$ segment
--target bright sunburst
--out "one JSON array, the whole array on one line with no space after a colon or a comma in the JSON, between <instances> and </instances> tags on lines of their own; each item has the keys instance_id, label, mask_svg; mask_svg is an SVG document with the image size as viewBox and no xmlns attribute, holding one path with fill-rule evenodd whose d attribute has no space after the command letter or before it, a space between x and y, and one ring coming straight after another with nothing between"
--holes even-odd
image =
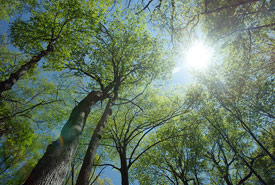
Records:
<instances>
[{"instance_id":1,"label":"bright sunburst","mask_svg":"<svg viewBox=\"0 0 275 185\"><path fill-rule=\"evenodd\" d=\"M213 52L211 48L207 47L204 43L198 41L191 45L191 46L187 51L185 57L186 55L186 60L189 66L194 69L203 69L207 67L213 54Z\"/></svg>"}]
</instances>

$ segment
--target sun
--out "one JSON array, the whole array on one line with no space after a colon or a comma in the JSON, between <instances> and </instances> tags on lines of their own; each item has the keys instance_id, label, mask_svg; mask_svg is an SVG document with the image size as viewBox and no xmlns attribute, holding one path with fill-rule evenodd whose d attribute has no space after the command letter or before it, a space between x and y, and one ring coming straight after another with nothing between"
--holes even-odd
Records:
<instances>
[{"instance_id":1,"label":"sun","mask_svg":"<svg viewBox=\"0 0 275 185\"><path fill-rule=\"evenodd\" d=\"M213 53L212 49L204 44L203 42L199 42L197 41L196 43L195 41L187 51L185 55L185 59L188 65L189 66L193 69L196 69L201 70L207 68L208 65L212 57Z\"/></svg>"}]
</instances>

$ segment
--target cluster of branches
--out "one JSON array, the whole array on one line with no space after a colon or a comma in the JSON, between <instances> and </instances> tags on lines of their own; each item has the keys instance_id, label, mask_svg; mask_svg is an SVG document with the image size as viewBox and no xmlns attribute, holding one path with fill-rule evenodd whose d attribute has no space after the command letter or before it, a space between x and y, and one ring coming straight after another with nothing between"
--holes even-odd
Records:
<instances>
[{"instance_id":1,"label":"cluster of branches","mask_svg":"<svg viewBox=\"0 0 275 185\"><path fill-rule=\"evenodd\" d=\"M104 169L95 174L95 167L110 166L119 171L124 185L129 184L131 177L136 177L141 184L158 183L187 184L191 182L198 184L208 181L215 183L222 181L228 184L242 184L246 182L274 183L273 176L261 173L264 168L274 170L275 159L273 150L274 128L270 123L274 120L274 94L274 79L271 74L274 68L273 40L272 29L275 25L272 15L274 8L274 1L245 0L241 1L201 1L197 2L173 0L169 1L157 0L142 1L143 7L137 9L139 2L127 1L127 8L134 12L128 12L112 5L112 1L100 2L92 2L83 0L63 1L15 1L14 6L9 6L10 10L3 17L13 15L15 7L30 15L28 19L18 18L11 23L9 33L10 43L19 50L19 55L9 49L6 42L1 42L0 54L2 61L0 84L0 113L1 161L1 177L5 183L10 183L18 170L18 182L28 184L77 184L86 185L95 183ZM182 39L179 35L185 33L190 37L198 25L205 29L209 37L216 37L215 44L222 38L230 38L230 44L222 42L232 55L224 63L223 67L216 65L220 73L212 75L198 74L201 85L189 90L184 99L160 95L163 89L153 94L147 94L147 88L157 79L165 78L175 64L164 51L165 47L159 38L154 38L146 28L144 12L149 9L151 23L167 30L173 41ZM39 145L39 135L39 127L50 129L52 125L61 130L58 139L50 143L39 161L24 160L29 154L36 160L41 155L38 151L44 146ZM76 85L76 78L86 85L81 88L80 96L73 95L77 105L72 106L70 89L76 86L57 85L55 77ZM42 120L52 114L61 113L63 108L67 113L61 118ZM82 135L88 135L90 141L87 147L79 147L83 139ZM208 173L218 179L203 179ZM101 141L98 153L102 152L102 159L95 159ZM259 15L256 26L253 21L255 15ZM60 71L73 78L63 78ZM267 40L267 44L258 44L261 39ZM51 76L45 80L43 72ZM97 125L92 129L87 129L91 124ZM13 173L10 179L5 179L9 173ZM265 75L261 79L258 75L260 72ZM253 143L245 147L245 141ZM82 155L76 163L76 155ZM260 16L270 17L267 21ZM262 53L271 54L267 58ZM244 51L241 55L235 50ZM236 58L241 58L244 65ZM115 156L108 156L108 151ZM7 148L8 144L15 148ZM250 92L251 87L256 88Z\"/></svg>"}]
</instances>

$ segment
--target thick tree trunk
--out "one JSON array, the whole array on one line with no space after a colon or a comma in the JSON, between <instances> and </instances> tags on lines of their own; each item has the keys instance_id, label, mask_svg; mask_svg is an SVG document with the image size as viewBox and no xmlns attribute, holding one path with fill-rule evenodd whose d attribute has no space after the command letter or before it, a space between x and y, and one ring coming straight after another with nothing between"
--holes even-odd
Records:
<instances>
[{"instance_id":1,"label":"thick tree trunk","mask_svg":"<svg viewBox=\"0 0 275 185\"><path fill-rule=\"evenodd\" d=\"M12 87L20 78L22 76L29 70L35 66L41 59L49 53L53 51L52 47L52 43L49 43L46 50L41 51L37 56L33 56L27 63L23 65L15 72L10 75L8 79L4 81L0 81L0 95L5 91L10 90Z\"/></svg>"},{"instance_id":2,"label":"thick tree trunk","mask_svg":"<svg viewBox=\"0 0 275 185\"><path fill-rule=\"evenodd\" d=\"M92 169L94 164L94 160L99 142L101 138L107 119L110 114L112 114L111 105L112 107L112 100L110 100L107 104L103 114L99 122L98 123L96 128L90 141L82 166L77 180L76 185L89 185L89 180L91 172Z\"/></svg>"},{"instance_id":3,"label":"thick tree trunk","mask_svg":"<svg viewBox=\"0 0 275 185\"><path fill-rule=\"evenodd\" d=\"M101 93L97 92L92 92L86 96L72 111L69 119L62 129L60 137L58 139L48 146L44 156L40 159L28 178L25 183L25 185L61 185L65 179L69 170L73 158L77 149L79 142L80 136L82 132L88 115L90 111L90 107L96 103L100 100L104 98Z\"/></svg>"},{"instance_id":4,"label":"thick tree trunk","mask_svg":"<svg viewBox=\"0 0 275 185\"><path fill-rule=\"evenodd\" d=\"M129 185L129 181L128 170L129 170L128 168L126 154L126 148L120 155L121 166L120 171L121 173L122 185Z\"/></svg>"}]
</instances>

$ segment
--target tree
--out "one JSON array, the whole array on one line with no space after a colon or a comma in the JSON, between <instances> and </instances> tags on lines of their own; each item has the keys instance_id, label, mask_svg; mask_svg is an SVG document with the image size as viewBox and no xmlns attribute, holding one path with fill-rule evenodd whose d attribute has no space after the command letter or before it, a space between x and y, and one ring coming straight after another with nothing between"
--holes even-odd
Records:
<instances>
[{"instance_id":1,"label":"tree","mask_svg":"<svg viewBox=\"0 0 275 185\"><path fill-rule=\"evenodd\" d=\"M76 184L88 184L89 179L97 147L105 126L107 119L111 112L112 105L120 98L119 96L125 89L150 83L154 79L159 78L164 76L170 68L168 65L173 65L173 61L164 58L163 48L158 38L151 37L146 29L144 22L144 18L141 16L137 17L130 13L125 14L118 9L113 15L113 23L101 24L101 31L95 36L97 40L91 47L89 51L92 55L89 55L90 59L89 63L83 60L75 66L70 68L74 70L78 70L83 74L88 76L96 80L101 88L109 81L115 85L110 99L106 106L105 111L100 119L92 137ZM98 65L98 61L102 61L104 65Z\"/></svg>"},{"instance_id":2,"label":"tree","mask_svg":"<svg viewBox=\"0 0 275 185\"><path fill-rule=\"evenodd\" d=\"M89 184L90 180L91 172L95 158L98 145L102 135L107 119L112 112L111 107L113 99L111 99L107 104L102 116L101 117L98 123L96 129L95 127L94 133L91 138L83 163L80 170L78 178L76 184Z\"/></svg>"},{"instance_id":3,"label":"tree","mask_svg":"<svg viewBox=\"0 0 275 185\"><path fill-rule=\"evenodd\" d=\"M161 135L164 137L158 137L155 132L157 130L170 122L174 123L174 120L190 111L192 108L194 103L198 97L195 95L184 101L183 97L174 93L163 95L158 94L159 89L151 89L137 99L136 99L134 103L130 105L121 105L117 107L112 119L108 125L104 138L105 142L102 145L104 150L108 150L106 162L100 165L106 165L112 167L120 172L123 185L127 185L135 174L130 172L135 171L136 165L134 165L148 153L152 153L153 149L163 142L167 142L174 138L179 137L180 133L173 135L167 134ZM165 126L164 130L169 128ZM119 160L119 164L115 163ZM147 164L151 164L151 162Z\"/></svg>"},{"instance_id":4,"label":"tree","mask_svg":"<svg viewBox=\"0 0 275 185\"><path fill-rule=\"evenodd\" d=\"M1 146L1 151L0 155L1 163L1 183L6 184L22 184L31 171L36 162L41 156L41 152L45 146L45 143L50 142L52 138L52 130L58 127L55 123L61 122L67 114L67 104L71 104L68 100L69 98L64 90L66 89L65 84L70 81L68 77L66 82L62 84L62 80L57 79L55 82L51 82L44 74L34 70L31 75L31 76L17 83L15 87L2 97L0 105L0 116ZM70 85L70 88L75 86ZM41 79L38 82L37 79ZM57 113L56 110L60 110Z\"/></svg>"},{"instance_id":5,"label":"tree","mask_svg":"<svg viewBox=\"0 0 275 185\"><path fill-rule=\"evenodd\" d=\"M75 153L77 149L79 143L79 139L85 125L85 123L91 107L99 101L105 98L106 94L101 94L100 92L92 91L72 110L70 117L67 122L63 127L60 135L58 139L48 146L46 151L42 158L40 159L25 183L26 184L51 184L53 183L58 184L62 184L65 179Z\"/></svg>"},{"instance_id":6,"label":"tree","mask_svg":"<svg viewBox=\"0 0 275 185\"><path fill-rule=\"evenodd\" d=\"M28 73L24 75L23 80L19 81L8 93L3 93L0 102L0 125L1 147L1 152L0 156L1 160L1 183L6 184L21 184L24 182L34 166L36 162L41 156L41 152L46 144L45 143L50 142L53 136L49 133L60 126L54 123L62 122L67 113L68 108L66 105L70 104L68 93L74 86L70 78L67 77L65 83L62 75L54 74L49 71L45 74L42 69L36 69L28 70ZM9 74L11 69L15 69L17 65L24 61L25 57L20 52L10 51L4 35L1 44L1 72L0 78L5 79ZM54 82L50 79L57 78ZM66 87L71 81L70 87Z\"/></svg>"},{"instance_id":7,"label":"tree","mask_svg":"<svg viewBox=\"0 0 275 185\"><path fill-rule=\"evenodd\" d=\"M199 124L195 122L195 117L188 116L189 113L183 115L179 118L169 123L164 127L159 130L153 137L157 137L159 139L164 137L171 136L172 138L166 141L161 143L153 148L150 152L146 153L141 159L135 170L135 177L139 179L140 184L149 184L147 183L155 184L198 184L203 183L203 170L205 167L205 162L203 156L204 143L202 134L201 129ZM194 119L193 122L188 122L192 120L190 119Z\"/></svg>"},{"instance_id":8,"label":"tree","mask_svg":"<svg viewBox=\"0 0 275 185\"><path fill-rule=\"evenodd\" d=\"M132 178L137 178L140 184L199 184L203 183L220 184L274 184L275 155L274 140L274 38L274 2L263 0L222 1L196 0L165 0L129 1L125 9L107 2L78 0L68 1L60 0L56 1L48 0L30 1L12 0L13 4L0 2L6 9L0 13L1 18L12 17L8 41L2 36L0 51L0 106L0 181L4 184L21 184L28 177L26 184L88 184L99 181L103 168L99 171L94 166L110 166L119 171L122 178L122 184L129 184ZM172 46L182 45L187 46L195 39L200 39L201 34L210 45L215 45L215 59L208 69L194 73L197 85L179 93L171 93L175 90L160 88L154 91L146 91L148 87L159 85L158 81L167 78L174 65L174 55L178 51L175 46L171 52L169 43L161 41L171 36ZM60 136L50 145L29 176L30 171L54 136L48 133L50 129L62 130ZM65 121L71 111L69 119Z\"/></svg>"},{"instance_id":9,"label":"tree","mask_svg":"<svg viewBox=\"0 0 275 185\"><path fill-rule=\"evenodd\" d=\"M235 127L231 125L232 123L226 121L226 120L230 121L230 117L223 121L219 117L217 114L213 113L213 117L205 115L209 123L208 129L209 131L206 137L208 141L208 146L204 154L208 161L213 168L208 170L211 177L215 177L210 179L212 183L219 184L220 182L224 182L227 184L241 184L247 181L250 181L253 174L252 170L246 167L247 164L242 164L244 159L248 160L249 167L254 169L254 161L263 155L255 155L251 152L253 147L254 146L249 145L247 135L240 131Z\"/></svg>"},{"instance_id":10,"label":"tree","mask_svg":"<svg viewBox=\"0 0 275 185\"><path fill-rule=\"evenodd\" d=\"M10 124L9 120L16 116L26 117L31 118L30 114L30 110L51 102L42 101L36 104L18 111L18 105L24 105L21 100L12 103L10 100L16 100L7 93L2 94L2 92L9 90L16 82L20 78L24 75L26 78L26 73L30 74L38 62L43 58L47 60L44 67L50 69L62 69L65 60L70 60L71 55L77 48L77 43L84 42L79 38L84 38L89 40L95 31L96 25L104 13L105 8L102 8L101 5L95 2L77 1L38 1L30 10L30 17L23 19L16 19L11 26L10 38L13 44L18 47L24 54L8 51L7 47L4 46L1 55L4 59L4 64L2 69L3 75L1 75L1 103L5 104L5 110L1 116L1 120L5 122L6 128L12 128L7 130L1 128L1 134L6 132L12 135L11 130L16 130L17 124ZM29 180L33 182L36 181L36 170L34 170ZM16 104L15 111L7 112L12 104ZM47 154L36 167L41 170L41 164L43 167L43 159L47 158ZM98 100L96 93L91 93L90 98L95 97L95 104ZM34 101L41 93L28 98L29 100ZM52 151L57 147L53 144L46 153L51 153L48 151ZM75 122L73 117L66 126L70 127L71 122ZM52 174L47 174L40 179L46 178ZM71 128L64 128L69 132L71 132ZM65 130L61 135L66 137ZM62 174L61 174L61 178L56 181L62 181ZM82 107L88 113L87 108L89 104L86 108ZM24 132L29 130L21 128ZM30 127L30 125L24 124L24 126ZM80 116L75 113L76 118ZM21 140L23 135L19 135ZM68 154L69 161L71 156ZM67 136L74 138L76 136ZM43 171L50 170L48 168ZM31 59L26 59L30 57L31 55ZM53 87L48 86L49 89Z\"/></svg>"},{"instance_id":11,"label":"tree","mask_svg":"<svg viewBox=\"0 0 275 185\"><path fill-rule=\"evenodd\" d=\"M240 180L236 179L236 183L242 183L251 177L251 172L257 179L256 181L262 182L260 183L265 184L267 183L265 181L256 169L254 165L255 160L264 155L261 153L255 153L252 144L248 145L248 143L251 143L251 139L248 137L247 133L241 130L234 124L236 120L230 116L222 116L224 112L223 108L217 109L212 106L211 105L209 110L205 112L203 110L203 116L210 125L211 131L213 128L215 133L219 135L229 148L232 151L231 156L237 155L235 159L240 160L242 166L248 167L249 171L245 170L243 173L242 170L237 171L237 173L240 177ZM225 172L225 174L220 174L227 183L231 183L229 176L230 171L225 168L226 172L222 169L218 169L220 167L215 158L210 153L210 156L219 171ZM228 169L231 164L224 161ZM232 157L231 157L232 164L236 160ZM237 162L237 167L234 168L239 170L239 166ZM226 156L224 156L222 160L226 160Z\"/></svg>"},{"instance_id":12,"label":"tree","mask_svg":"<svg viewBox=\"0 0 275 185\"><path fill-rule=\"evenodd\" d=\"M18 64L8 76L0 82L0 94L5 91L9 90L26 72L35 67L40 60L45 58L48 61L43 65L52 68L60 68L65 62L65 60L70 60L71 55L75 50L79 50L79 48L83 42L88 42L95 33L95 29L103 14L105 9L102 5L95 2L90 2L79 0L69 1L47 1L41 0L35 8L31 9L29 19L25 20L17 18L11 25L10 39L13 45L19 48L29 59L25 59L23 63Z\"/></svg>"},{"instance_id":13,"label":"tree","mask_svg":"<svg viewBox=\"0 0 275 185\"><path fill-rule=\"evenodd\" d=\"M118 91L132 84L136 85L143 82L150 81L152 77L157 77L168 69L164 70L158 70L166 67L167 64L163 62L161 50L156 39L149 37L148 33L142 25L141 18L132 19L124 17L127 21L127 27L118 19L111 24L109 30L104 24L100 24L98 34L94 37L98 39L91 43L86 43L83 51L75 53L75 59L65 67L70 69L80 76L88 76L91 80L91 87L95 89L98 88L102 92L97 92L93 91L84 98L73 110L69 119L62 129L61 136L64 141L64 147L58 148L58 140L51 144L44 155L38 163L26 183L34 183L54 181L59 184L63 181L65 177L79 142L79 138L83 130L90 107L100 100L103 100L110 97L114 99L118 96ZM133 52L136 51L137 56L130 56L127 52ZM134 47L128 49L124 42ZM51 156L57 157L52 160L51 165L47 164L51 161ZM137 29L136 24L140 23L140 30ZM45 171L43 176L39 175L41 171ZM66 152L66 156L61 156L62 152ZM161 65L154 66L156 61ZM124 26L126 30L118 30ZM125 39L121 40L123 34ZM58 169L58 174L55 173ZM97 131L95 134L98 135Z\"/></svg>"},{"instance_id":14,"label":"tree","mask_svg":"<svg viewBox=\"0 0 275 185\"><path fill-rule=\"evenodd\" d=\"M241 128L246 131L270 158L274 161L275 158L258 138L256 132L266 132L260 127L270 128L270 120L274 119L272 114L273 108L270 104L268 97L272 96L273 90L268 89L273 87L272 77L271 79L267 73L259 78L258 73L258 65L263 65L257 63L258 58L254 58L255 54L251 54L246 49L247 44L251 46L252 43L240 43L244 48L244 53L236 52L241 50L239 43L235 43L235 45L230 45L231 49L235 56L239 56L243 61L243 63L238 62L234 57L228 58L227 63L214 69L215 70L223 71L223 80L220 80L220 73L211 71L212 77L207 77L202 81L219 104L235 118L239 123ZM258 53L258 57L262 57ZM261 85L263 82L264 86Z\"/></svg>"}]
</instances>

